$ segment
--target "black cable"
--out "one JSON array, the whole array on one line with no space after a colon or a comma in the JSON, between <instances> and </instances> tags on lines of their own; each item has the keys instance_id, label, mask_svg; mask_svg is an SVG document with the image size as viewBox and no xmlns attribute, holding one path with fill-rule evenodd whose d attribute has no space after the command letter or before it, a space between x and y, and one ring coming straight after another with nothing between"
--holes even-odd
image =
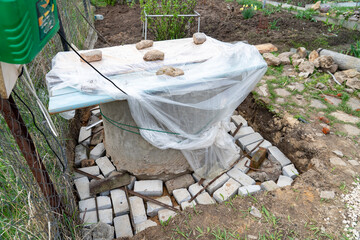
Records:
<instances>
[{"instance_id":1,"label":"black cable","mask_svg":"<svg viewBox=\"0 0 360 240\"><path fill-rule=\"evenodd\" d=\"M46 136L42 130L40 129L36 123L36 120L34 115L32 111L29 107L21 98L16 92L14 89L13 91L12 91L15 95L22 103L28 110L31 114L34 125L36 128L43 136L44 137L47 144L51 150L55 155L57 157L63 168L63 172L67 171L63 163L60 158L57 154L53 149L50 144Z\"/></svg>"},{"instance_id":2,"label":"black cable","mask_svg":"<svg viewBox=\"0 0 360 240\"><path fill-rule=\"evenodd\" d=\"M91 64L82 57L71 45L59 31L58 33L59 35L70 48L85 62L92 68L100 75L111 83L118 89L123 93L126 95L129 95L125 92L114 83L114 82L104 75Z\"/></svg>"}]
</instances>

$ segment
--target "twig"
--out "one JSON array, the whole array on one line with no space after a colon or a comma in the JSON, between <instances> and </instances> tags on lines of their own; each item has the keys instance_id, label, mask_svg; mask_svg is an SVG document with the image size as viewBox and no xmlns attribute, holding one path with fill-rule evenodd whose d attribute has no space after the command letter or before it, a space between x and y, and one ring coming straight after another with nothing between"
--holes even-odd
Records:
<instances>
[{"instance_id":1,"label":"twig","mask_svg":"<svg viewBox=\"0 0 360 240\"><path fill-rule=\"evenodd\" d=\"M331 75L334 81L339 85L341 85L340 82L338 82L333 74L328 70L327 69L327 73Z\"/></svg>"},{"instance_id":2,"label":"twig","mask_svg":"<svg viewBox=\"0 0 360 240\"><path fill-rule=\"evenodd\" d=\"M90 174L81 170L75 168L74 171L78 173L91 178L96 180L100 180L101 178L98 177Z\"/></svg>"},{"instance_id":3,"label":"twig","mask_svg":"<svg viewBox=\"0 0 360 240\"><path fill-rule=\"evenodd\" d=\"M143 199L156 204L166 208L173 211L179 211L179 210L169 205L165 204L161 202L151 198L138 193L131 190L126 190L131 194L137 196L141 198L143 198Z\"/></svg>"},{"instance_id":4,"label":"twig","mask_svg":"<svg viewBox=\"0 0 360 240\"><path fill-rule=\"evenodd\" d=\"M244 124L241 122L236 129L232 135L234 138L235 136L238 132L242 126Z\"/></svg>"}]
</instances>

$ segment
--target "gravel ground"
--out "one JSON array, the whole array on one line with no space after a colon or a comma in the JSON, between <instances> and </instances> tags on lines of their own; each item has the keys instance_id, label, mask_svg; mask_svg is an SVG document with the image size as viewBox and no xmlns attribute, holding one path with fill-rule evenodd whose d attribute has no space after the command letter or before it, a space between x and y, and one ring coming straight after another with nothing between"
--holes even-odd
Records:
<instances>
[{"instance_id":1,"label":"gravel ground","mask_svg":"<svg viewBox=\"0 0 360 240\"><path fill-rule=\"evenodd\" d=\"M359 240L360 238L360 183L359 179L353 183L354 187L349 194L342 194L342 201L346 204L347 208L347 211L343 215L344 219L343 222L345 225L344 231L347 232L347 237L351 239L355 239Z\"/></svg>"}]
</instances>

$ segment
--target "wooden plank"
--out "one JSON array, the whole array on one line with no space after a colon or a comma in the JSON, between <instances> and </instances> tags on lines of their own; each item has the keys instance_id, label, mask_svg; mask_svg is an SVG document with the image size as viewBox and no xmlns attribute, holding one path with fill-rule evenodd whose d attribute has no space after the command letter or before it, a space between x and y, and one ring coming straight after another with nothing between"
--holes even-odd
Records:
<instances>
[{"instance_id":1,"label":"wooden plank","mask_svg":"<svg viewBox=\"0 0 360 240\"><path fill-rule=\"evenodd\" d=\"M90 195L92 195L92 196L99 193L108 191L113 189L122 187L127 185L130 184L131 181L130 176L128 173L127 173L120 175L116 175L112 177L94 181L92 182L90 182Z\"/></svg>"}]
</instances>

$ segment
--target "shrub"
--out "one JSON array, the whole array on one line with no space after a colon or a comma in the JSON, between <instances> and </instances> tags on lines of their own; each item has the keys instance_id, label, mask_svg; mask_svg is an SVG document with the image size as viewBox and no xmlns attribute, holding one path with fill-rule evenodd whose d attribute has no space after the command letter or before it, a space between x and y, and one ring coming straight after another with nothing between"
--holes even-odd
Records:
<instances>
[{"instance_id":1,"label":"shrub","mask_svg":"<svg viewBox=\"0 0 360 240\"><path fill-rule=\"evenodd\" d=\"M253 17L255 13L256 12L252 9L254 8L246 8L242 13L242 14L244 18L245 19L249 19Z\"/></svg>"},{"instance_id":2,"label":"shrub","mask_svg":"<svg viewBox=\"0 0 360 240\"><path fill-rule=\"evenodd\" d=\"M196 5L196 0L140 0L140 5L142 9L142 21L145 22L145 15L143 11L145 10L148 15L175 15L172 17L154 17L148 18L148 30L154 34L156 40L160 40L175 39L182 38L186 36L186 30L187 24L191 23L194 19L194 17L180 17L177 15L188 14L194 14L194 9Z\"/></svg>"}]
</instances>

